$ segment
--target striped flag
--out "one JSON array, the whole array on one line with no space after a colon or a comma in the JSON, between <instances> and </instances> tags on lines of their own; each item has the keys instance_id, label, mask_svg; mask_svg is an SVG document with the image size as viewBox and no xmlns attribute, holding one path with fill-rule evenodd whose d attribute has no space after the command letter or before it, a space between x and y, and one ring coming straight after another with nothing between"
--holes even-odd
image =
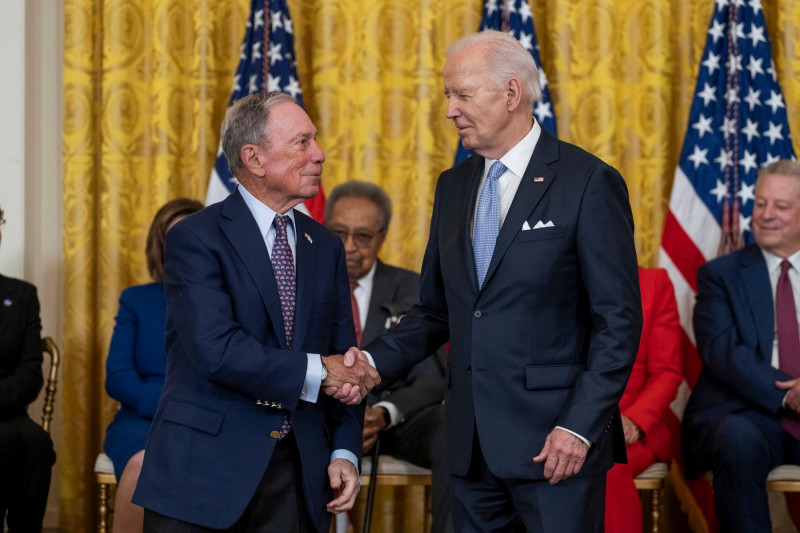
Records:
<instances>
[{"instance_id":1,"label":"striped flag","mask_svg":"<svg viewBox=\"0 0 800 533\"><path fill-rule=\"evenodd\" d=\"M696 291L696 271L704 262L754 241L750 226L754 199L754 182L759 168L773 161L794 156L790 136L785 103L776 76L769 39L760 0L716 0L699 71L684 144L675 175L659 256L659 264L668 270L675 288L682 328L683 368L685 381L672 408L681 417L690 391L700 374L701 362L695 347L692 317Z\"/></svg>"},{"instance_id":2,"label":"striped flag","mask_svg":"<svg viewBox=\"0 0 800 533\"><path fill-rule=\"evenodd\" d=\"M531 11L527 0L485 0L482 18L480 25L480 31L493 29L506 32L515 37L532 55L539 71L542 91L542 100L535 103L533 112L541 126L557 137L557 131L554 110L546 76L542 67L539 52ZM455 165L468 158L473 153L464 148L459 140L455 161Z\"/></svg>"},{"instance_id":3,"label":"striped flag","mask_svg":"<svg viewBox=\"0 0 800 533\"><path fill-rule=\"evenodd\" d=\"M240 59L234 79L229 106L244 96L263 91L281 91L294 97L299 105L303 107L303 99L296 68L296 59L294 51L294 31L286 0L252 0L245 36L240 49ZM234 188L236 180L229 172L226 159L220 147L211 174L206 200L207 205L224 199ZM322 221L325 199L321 184L317 196L296 207L308 213L316 220Z\"/></svg>"}]
</instances>

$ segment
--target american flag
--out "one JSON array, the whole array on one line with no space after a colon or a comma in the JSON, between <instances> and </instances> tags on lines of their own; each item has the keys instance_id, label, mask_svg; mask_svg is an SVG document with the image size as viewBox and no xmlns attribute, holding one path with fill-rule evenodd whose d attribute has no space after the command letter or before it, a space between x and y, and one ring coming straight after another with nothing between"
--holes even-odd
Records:
<instances>
[{"instance_id":1,"label":"american flag","mask_svg":"<svg viewBox=\"0 0 800 533\"><path fill-rule=\"evenodd\" d=\"M252 0L244 38L240 50L240 59L234 79L229 106L242 97L265 90L270 91L281 91L294 97L299 105L303 107L303 99L296 68L296 59L294 51L294 31L288 7L285 0ZM207 205L224 199L234 188L236 180L229 172L225 157L220 148L217 154L215 164L211 174L206 201ZM317 220L322 221L325 198L320 184L320 191L316 196L297 207L308 213Z\"/></svg>"},{"instance_id":2,"label":"american flag","mask_svg":"<svg viewBox=\"0 0 800 533\"><path fill-rule=\"evenodd\" d=\"M506 32L515 37L532 55L539 71L542 91L542 99L534 105L534 114L541 125L556 137L557 133L555 115L547 79L541 64L537 39L533 23L532 13L527 0L485 0L480 27L480 31L492 29ZM473 153L464 148L459 140L455 161L456 165L467 158Z\"/></svg>"},{"instance_id":3,"label":"american flag","mask_svg":"<svg viewBox=\"0 0 800 533\"><path fill-rule=\"evenodd\" d=\"M668 270L675 289L682 326L683 370L686 380L672 409L680 416L701 369L701 363L695 347L692 319L696 290L696 271L704 262L754 241L750 226L754 199L754 182L759 168L778 159L794 157L785 104L776 76L768 33L760 0L716 0L701 63L682 152L677 166L659 254L659 264Z\"/></svg>"}]
</instances>

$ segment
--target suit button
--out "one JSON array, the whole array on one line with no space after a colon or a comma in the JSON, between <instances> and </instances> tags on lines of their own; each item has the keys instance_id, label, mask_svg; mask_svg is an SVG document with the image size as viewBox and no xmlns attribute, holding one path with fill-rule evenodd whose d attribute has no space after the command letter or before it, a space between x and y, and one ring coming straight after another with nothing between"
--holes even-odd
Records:
<instances>
[{"instance_id":1,"label":"suit button","mask_svg":"<svg viewBox=\"0 0 800 533\"><path fill-rule=\"evenodd\" d=\"M476 319L480 319L482 316L482 311L479 309L478 309L473 312L473 317Z\"/></svg>"},{"instance_id":2,"label":"suit button","mask_svg":"<svg viewBox=\"0 0 800 533\"><path fill-rule=\"evenodd\" d=\"M467 367L467 372L470 376L471 375L471 365Z\"/></svg>"},{"instance_id":3,"label":"suit button","mask_svg":"<svg viewBox=\"0 0 800 533\"><path fill-rule=\"evenodd\" d=\"M275 439L279 439L280 438L280 434L279 431L271 431L270 433L270 437Z\"/></svg>"}]
</instances>

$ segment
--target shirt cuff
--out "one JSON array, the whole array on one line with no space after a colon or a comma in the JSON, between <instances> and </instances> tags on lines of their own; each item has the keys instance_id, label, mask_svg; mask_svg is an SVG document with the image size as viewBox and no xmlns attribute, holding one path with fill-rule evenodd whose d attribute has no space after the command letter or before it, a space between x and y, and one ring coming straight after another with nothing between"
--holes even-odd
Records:
<instances>
[{"instance_id":1,"label":"shirt cuff","mask_svg":"<svg viewBox=\"0 0 800 533\"><path fill-rule=\"evenodd\" d=\"M377 408L381 407L385 408L388 412L390 416L390 425L386 429L397 425L404 422L404 418L397 407L393 403L386 401L380 401L372 406Z\"/></svg>"},{"instance_id":2,"label":"shirt cuff","mask_svg":"<svg viewBox=\"0 0 800 533\"><path fill-rule=\"evenodd\" d=\"M566 428L560 426L556 426L556 428L561 429L568 432L577 437L582 441L589 447L591 447L591 443L590 441L579 434L572 431Z\"/></svg>"},{"instance_id":3,"label":"shirt cuff","mask_svg":"<svg viewBox=\"0 0 800 533\"><path fill-rule=\"evenodd\" d=\"M310 403L316 403L318 399L322 378L322 364L320 355L307 353L308 362L305 380L300 399Z\"/></svg>"},{"instance_id":4,"label":"shirt cuff","mask_svg":"<svg viewBox=\"0 0 800 533\"><path fill-rule=\"evenodd\" d=\"M357 457L351 451L344 449L337 449L332 452L330 457L331 463L334 459L341 458L345 459L351 462L354 466L358 475L360 476ZM359 481L360 484L360 478Z\"/></svg>"},{"instance_id":5,"label":"shirt cuff","mask_svg":"<svg viewBox=\"0 0 800 533\"><path fill-rule=\"evenodd\" d=\"M368 352L362 350L362 352L366 357L367 358L370 365L374 368L376 368L376 366L372 357Z\"/></svg>"}]
</instances>

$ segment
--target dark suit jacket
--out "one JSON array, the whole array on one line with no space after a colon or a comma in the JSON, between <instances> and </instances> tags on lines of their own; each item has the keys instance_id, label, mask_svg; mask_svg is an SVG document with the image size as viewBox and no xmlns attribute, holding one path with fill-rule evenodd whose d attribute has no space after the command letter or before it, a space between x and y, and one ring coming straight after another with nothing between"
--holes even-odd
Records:
<instances>
[{"instance_id":1,"label":"dark suit jacket","mask_svg":"<svg viewBox=\"0 0 800 533\"><path fill-rule=\"evenodd\" d=\"M184 219L171 229L166 238L165 291L168 306L166 333L168 360L164 388L147 443L144 464L133 502L146 508L177 519L216 529L228 528L241 516L266 470L277 440L269 435L279 430L286 411L290 412L302 463L302 484L310 516L318 530L327 531L330 517L324 508L332 496L327 474L332 449L347 449L360 458L363 422L363 406L346 406L321 392L317 403L300 401L307 365L307 353L340 354L356 344L344 251L342 241L316 222L295 210L297 293L293 349L287 350L281 309L268 251L254 219L237 189L226 199Z\"/></svg>"},{"instance_id":2,"label":"dark suit jacket","mask_svg":"<svg viewBox=\"0 0 800 533\"><path fill-rule=\"evenodd\" d=\"M787 374L771 366L774 332L774 307L771 286L765 260L757 245L750 245L744 249L708 262L698 270L697 283L698 291L693 320L696 341L703 367L689 400L684 416L683 442L688 476L695 477L711 465L697 464L692 448L703 443L715 430L718 423L728 414L752 409L775 415L776 419L786 392L776 388L774 382L791 379Z\"/></svg>"},{"instance_id":3,"label":"dark suit jacket","mask_svg":"<svg viewBox=\"0 0 800 533\"><path fill-rule=\"evenodd\" d=\"M367 344L388 330L386 322L398 313L405 314L419 301L419 274L405 269L387 265L381 261L377 261L367 318L362 337L362 346ZM445 375L446 355L444 348L440 348L434 355L424 360L386 386L379 398L371 393L368 397L368 403L372 405L380 400L387 400L394 404L406 420L424 408L441 402L444 398L446 385Z\"/></svg>"},{"instance_id":4,"label":"dark suit jacket","mask_svg":"<svg viewBox=\"0 0 800 533\"><path fill-rule=\"evenodd\" d=\"M466 475L473 450L473 435L477 429L485 461L492 472L500 478L543 479L543 465L532 462L554 426L564 426L593 442L579 476L602 473L616 461L625 461L625 445L617 406L636 355L641 327L641 311L632 217L624 181L614 169L587 153L543 131L501 230L482 290L477 289L470 230L484 159L476 156L443 173L438 180L430 232L421 275L421 302L397 328L365 348L375 359L379 373L388 381L450 339L448 396L446 401L448 458L451 475ZM554 227L521 231L526 220L531 228L539 221L552 221Z\"/></svg>"},{"instance_id":5,"label":"dark suit jacket","mask_svg":"<svg viewBox=\"0 0 800 533\"><path fill-rule=\"evenodd\" d=\"M27 416L26 411L27 406L36 399L43 385L42 364L40 308L35 286L24 281L0 276L0 421L19 416Z\"/></svg>"}]
</instances>

